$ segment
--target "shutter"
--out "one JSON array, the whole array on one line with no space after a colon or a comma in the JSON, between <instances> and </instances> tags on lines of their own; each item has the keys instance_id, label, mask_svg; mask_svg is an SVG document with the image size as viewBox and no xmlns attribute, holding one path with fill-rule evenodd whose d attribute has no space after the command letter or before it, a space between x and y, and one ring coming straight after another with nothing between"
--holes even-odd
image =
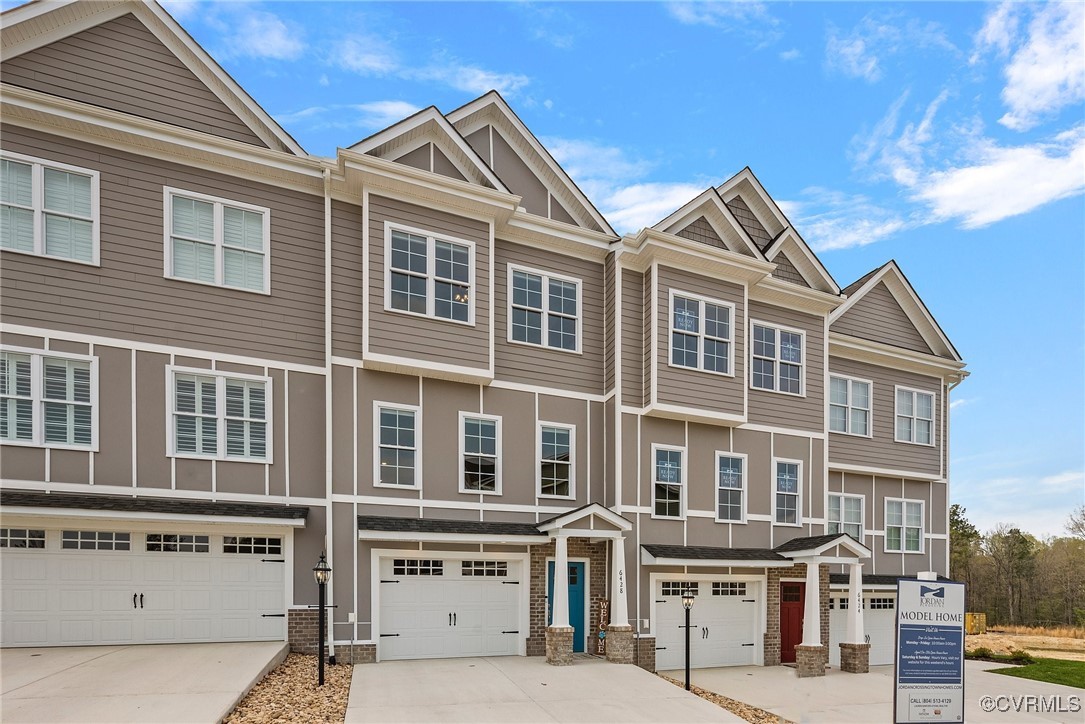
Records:
<instances>
[{"instance_id":1,"label":"shutter","mask_svg":"<svg viewBox=\"0 0 1085 724\"><path fill-rule=\"evenodd\" d=\"M33 170L31 165L4 159L0 161L0 202L8 204L15 204L28 207L33 205Z\"/></svg>"},{"instance_id":2,"label":"shutter","mask_svg":"<svg viewBox=\"0 0 1085 724\"><path fill-rule=\"evenodd\" d=\"M92 217L92 198L91 194L92 182L91 177L57 170L49 168L44 168L44 210L88 218Z\"/></svg>"},{"instance_id":3,"label":"shutter","mask_svg":"<svg viewBox=\"0 0 1085 724\"><path fill-rule=\"evenodd\" d=\"M215 281L214 249L212 245L177 239L173 239L173 276L181 278L211 283Z\"/></svg>"},{"instance_id":4,"label":"shutter","mask_svg":"<svg viewBox=\"0 0 1085 724\"><path fill-rule=\"evenodd\" d=\"M173 234L184 236L205 241L214 241L214 204L176 196L171 199L173 210Z\"/></svg>"},{"instance_id":5,"label":"shutter","mask_svg":"<svg viewBox=\"0 0 1085 724\"><path fill-rule=\"evenodd\" d=\"M224 251L224 284L259 291L264 290L263 269L264 255L227 248Z\"/></svg>"},{"instance_id":6,"label":"shutter","mask_svg":"<svg viewBox=\"0 0 1085 724\"><path fill-rule=\"evenodd\" d=\"M224 207L224 242L228 245L251 251L262 252L264 248L263 231L263 214L231 207Z\"/></svg>"}]
</instances>

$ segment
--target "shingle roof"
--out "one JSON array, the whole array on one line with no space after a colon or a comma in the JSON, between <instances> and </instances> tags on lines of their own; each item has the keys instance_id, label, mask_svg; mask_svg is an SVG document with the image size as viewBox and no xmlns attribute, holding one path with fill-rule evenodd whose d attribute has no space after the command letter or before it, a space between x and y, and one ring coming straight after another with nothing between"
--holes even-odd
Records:
<instances>
[{"instance_id":1,"label":"shingle roof","mask_svg":"<svg viewBox=\"0 0 1085 724\"><path fill-rule=\"evenodd\" d=\"M253 503L223 502L187 499L58 493L47 493L5 489L0 491L0 505L6 506L81 509L105 511L160 513L170 514L267 518L274 519L305 519L308 513L308 507Z\"/></svg>"},{"instance_id":2,"label":"shingle roof","mask_svg":"<svg viewBox=\"0 0 1085 724\"><path fill-rule=\"evenodd\" d=\"M863 286L870 278L884 268L885 264L883 264L864 275L843 289L841 291L842 295L850 297L853 293Z\"/></svg>"},{"instance_id":3,"label":"shingle roof","mask_svg":"<svg viewBox=\"0 0 1085 724\"><path fill-rule=\"evenodd\" d=\"M775 547L773 550L782 553L814 549L843 537L846 537L854 541L850 535L839 533L837 534L829 534L818 536L796 538Z\"/></svg>"},{"instance_id":4,"label":"shingle roof","mask_svg":"<svg viewBox=\"0 0 1085 724\"><path fill-rule=\"evenodd\" d=\"M861 582L865 585L896 585L898 579L904 578L910 580L915 580L916 576L903 576L876 574L864 574ZM849 584L849 574L838 574L834 573L830 575L830 584L834 585ZM952 582L952 579L939 575L937 581L948 582Z\"/></svg>"},{"instance_id":5,"label":"shingle roof","mask_svg":"<svg viewBox=\"0 0 1085 724\"><path fill-rule=\"evenodd\" d=\"M543 535L534 524L501 522L456 520L403 518L380 516L357 516L358 530L422 533L478 534L483 535L518 536L538 536Z\"/></svg>"},{"instance_id":6,"label":"shingle roof","mask_svg":"<svg viewBox=\"0 0 1085 724\"><path fill-rule=\"evenodd\" d=\"M741 548L725 548L694 546L642 544L642 548L656 558L681 558L703 560L733 560L771 562L788 560L771 549Z\"/></svg>"}]
</instances>

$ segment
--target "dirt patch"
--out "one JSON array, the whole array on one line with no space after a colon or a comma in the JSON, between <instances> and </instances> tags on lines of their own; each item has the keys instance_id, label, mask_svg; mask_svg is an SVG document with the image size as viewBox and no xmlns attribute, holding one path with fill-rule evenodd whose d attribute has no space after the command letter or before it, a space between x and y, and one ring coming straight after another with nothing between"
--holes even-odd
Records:
<instances>
[{"instance_id":1,"label":"dirt patch","mask_svg":"<svg viewBox=\"0 0 1085 724\"><path fill-rule=\"evenodd\" d=\"M966 635L965 648L970 651L981 647L989 649L994 653L1009 654L1011 649L1022 650L1038 657L1078 661L1085 661L1085 640L1048 635L1036 635L1014 634L989 629L985 634Z\"/></svg>"},{"instance_id":2,"label":"dirt patch","mask_svg":"<svg viewBox=\"0 0 1085 724\"><path fill-rule=\"evenodd\" d=\"M226 724L265 724L303 722L309 724L344 721L348 701L353 665L325 665L325 686L317 686L317 661L315 656L291 653L282 664L267 674L246 696L225 720Z\"/></svg>"},{"instance_id":3,"label":"dirt patch","mask_svg":"<svg viewBox=\"0 0 1085 724\"><path fill-rule=\"evenodd\" d=\"M747 721L756 724L793 724L788 720L784 719L770 712L695 686L691 685L690 691L700 697L714 703ZM663 679L677 686L684 688L684 683L666 676L658 675Z\"/></svg>"}]
</instances>

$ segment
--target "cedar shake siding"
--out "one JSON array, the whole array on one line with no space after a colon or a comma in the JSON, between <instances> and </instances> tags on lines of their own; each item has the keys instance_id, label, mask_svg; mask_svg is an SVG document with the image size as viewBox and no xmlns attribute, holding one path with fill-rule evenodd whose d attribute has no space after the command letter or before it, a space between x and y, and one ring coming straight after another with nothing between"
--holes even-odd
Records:
<instances>
[{"instance_id":1,"label":"cedar shake siding","mask_svg":"<svg viewBox=\"0 0 1085 724\"><path fill-rule=\"evenodd\" d=\"M484 222L394 199L374 195L368 197L369 253L369 309L368 332L370 353L400 357L406 363L443 363L478 369L481 373L489 370L490 306L490 227ZM472 325L385 309L386 270L385 265L385 221L421 231L438 238L446 236L452 241L462 240L474 243L474 282L470 292L475 324Z\"/></svg>"},{"instance_id":2,"label":"cedar shake siding","mask_svg":"<svg viewBox=\"0 0 1085 724\"><path fill-rule=\"evenodd\" d=\"M692 222L681 230L677 232L678 236L699 242L720 249L727 249L726 245L706 219L702 216Z\"/></svg>"},{"instance_id":3,"label":"cedar shake siding","mask_svg":"<svg viewBox=\"0 0 1085 724\"><path fill-rule=\"evenodd\" d=\"M362 359L363 321L363 216L361 206L333 200L332 205L332 270L331 274L332 292L332 349L334 355Z\"/></svg>"},{"instance_id":4,"label":"cedar shake siding","mask_svg":"<svg viewBox=\"0 0 1085 724\"><path fill-rule=\"evenodd\" d=\"M6 323L299 363L322 364L324 359L324 317L323 198L225 175L8 125L3 126L2 149L100 172L100 268L51 258L4 252L0 273L1 299ZM164 190L165 186L270 208L270 295L164 278Z\"/></svg>"},{"instance_id":5,"label":"cedar shake siding","mask_svg":"<svg viewBox=\"0 0 1085 724\"><path fill-rule=\"evenodd\" d=\"M777 264L777 268L771 273L773 277L805 287L809 288L809 285L785 254L780 252L773 261Z\"/></svg>"},{"instance_id":6,"label":"cedar shake siding","mask_svg":"<svg viewBox=\"0 0 1085 724\"><path fill-rule=\"evenodd\" d=\"M591 394L601 394L603 390L604 350L605 341L603 327L603 268L600 264L525 245L500 240L496 240L494 284L495 372L497 379L526 384L549 386ZM510 341L508 285L510 265L545 274L549 273L580 280L580 319L577 332L581 349L579 353ZM549 293L544 289L544 300Z\"/></svg>"},{"instance_id":7,"label":"cedar shake siding","mask_svg":"<svg viewBox=\"0 0 1085 724\"><path fill-rule=\"evenodd\" d=\"M263 147L265 143L134 16L128 14L4 62L3 82L49 94Z\"/></svg>"},{"instance_id":8,"label":"cedar shake siding","mask_svg":"<svg viewBox=\"0 0 1085 724\"><path fill-rule=\"evenodd\" d=\"M825 428L824 391L824 318L755 301L749 301L749 317L750 329L747 333L747 338L751 334L754 321L803 331L805 335L803 354L804 380L804 397L753 388L748 374L745 384L749 385L748 402L748 422L818 432ZM751 351L746 348L747 365Z\"/></svg>"},{"instance_id":9,"label":"cedar shake siding","mask_svg":"<svg viewBox=\"0 0 1085 724\"><path fill-rule=\"evenodd\" d=\"M833 323L831 329L835 332L878 342L927 354L934 354L883 282L880 282L852 307Z\"/></svg>"},{"instance_id":10,"label":"cedar shake siding","mask_svg":"<svg viewBox=\"0 0 1085 724\"><path fill-rule=\"evenodd\" d=\"M645 275L622 267L621 272L621 342L622 386L621 395L623 404L641 407L644 403L643 391L644 369L644 324L643 305Z\"/></svg>"},{"instance_id":11,"label":"cedar shake siding","mask_svg":"<svg viewBox=\"0 0 1085 724\"><path fill-rule=\"evenodd\" d=\"M739 223L746 231L760 249L764 250L772 242L772 237L760 222L741 197L737 196L726 204L727 208L733 213Z\"/></svg>"}]
</instances>

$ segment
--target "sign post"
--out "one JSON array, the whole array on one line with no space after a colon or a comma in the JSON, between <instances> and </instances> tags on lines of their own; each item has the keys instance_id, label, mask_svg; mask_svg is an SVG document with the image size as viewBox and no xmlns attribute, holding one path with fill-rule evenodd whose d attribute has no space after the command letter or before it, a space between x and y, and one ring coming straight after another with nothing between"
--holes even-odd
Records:
<instances>
[{"instance_id":1,"label":"sign post","mask_svg":"<svg viewBox=\"0 0 1085 724\"><path fill-rule=\"evenodd\" d=\"M897 592L897 613L894 706L894 723L927 722L962 722L964 713L964 584L899 578Z\"/></svg>"}]
</instances>

